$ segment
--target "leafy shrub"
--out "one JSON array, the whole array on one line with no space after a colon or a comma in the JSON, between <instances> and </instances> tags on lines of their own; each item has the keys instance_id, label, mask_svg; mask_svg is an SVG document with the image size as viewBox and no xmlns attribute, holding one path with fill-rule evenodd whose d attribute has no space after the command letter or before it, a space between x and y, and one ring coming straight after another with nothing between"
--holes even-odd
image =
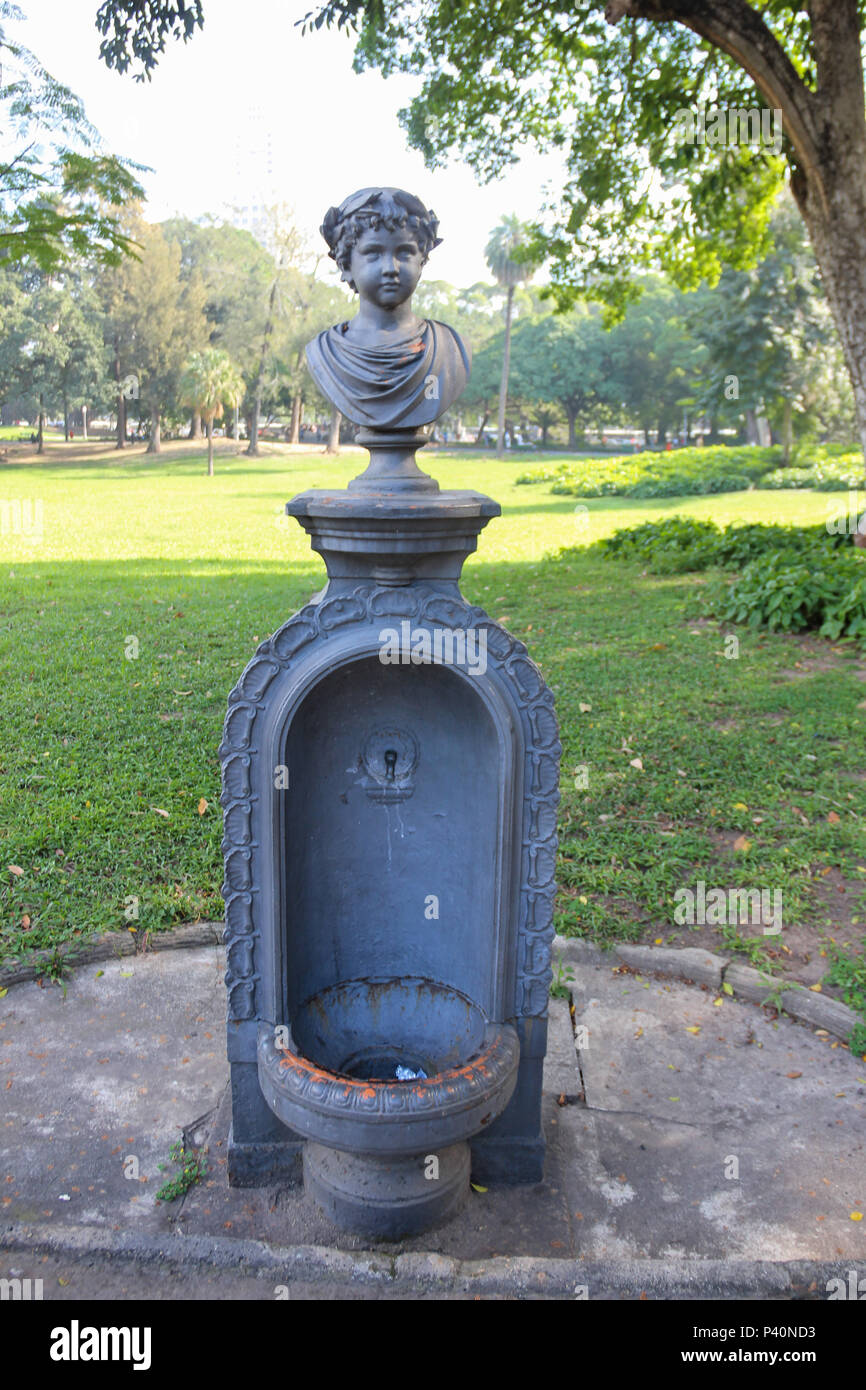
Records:
<instances>
[{"instance_id":1,"label":"leafy shrub","mask_svg":"<svg viewBox=\"0 0 866 1390\"><path fill-rule=\"evenodd\" d=\"M862 455L858 452L849 451L832 457L822 450L807 467L779 468L768 472L761 481L761 487L771 489L796 488L809 488L821 491L843 491L862 487L864 480L864 468Z\"/></svg>"},{"instance_id":2,"label":"leafy shrub","mask_svg":"<svg viewBox=\"0 0 866 1390\"><path fill-rule=\"evenodd\" d=\"M830 534L823 525L804 527L759 524L729 525L721 531L713 522L672 516L659 522L649 522L633 528L621 529L595 543L594 547L606 558L632 559L645 564L652 572L664 574L703 570L715 566L739 569L773 551L789 553L793 556L815 552L817 564L833 550L849 543L847 534Z\"/></svg>"},{"instance_id":3,"label":"leafy shrub","mask_svg":"<svg viewBox=\"0 0 866 1390\"><path fill-rule=\"evenodd\" d=\"M561 495L592 496L626 495L641 498L696 495L745 490L778 464L780 448L708 446L703 448L689 447L676 450L573 460L546 463L528 470L517 478L517 483L528 484L549 482L553 493Z\"/></svg>"},{"instance_id":4,"label":"leafy shrub","mask_svg":"<svg viewBox=\"0 0 866 1390\"><path fill-rule=\"evenodd\" d=\"M863 460L860 451L839 451L839 446L812 447L804 452L796 467L780 468L781 449L777 446L707 446L702 448L688 447L677 450L549 462L527 470L516 479L521 484L550 483L553 494L589 497L625 495L641 499L685 495L706 495L743 490L756 485L762 488L810 488L822 491L841 491L862 485L864 476Z\"/></svg>"},{"instance_id":5,"label":"leafy shrub","mask_svg":"<svg viewBox=\"0 0 866 1390\"><path fill-rule=\"evenodd\" d=\"M598 550L607 558L635 560L645 563L655 572L667 574L705 568L715 563L714 554L723 534L714 523L687 518L673 517L657 522L648 522L636 527L621 529L595 543L593 548Z\"/></svg>"},{"instance_id":6,"label":"leafy shrub","mask_svg":"<svg viewBox=\"0 0 866 1390\"><path fill-rule=\"evenodd\" d=\"M817 629L820 635L833 639L844 637L866 639L866 563L856 551L836 554L829 546L822 557L818 551L806 551L800 556L790 550L774 551L750 562L732 584L708 596L708 607L720 617L737 623L789 632Z\"/></svg>"}]
</instances>

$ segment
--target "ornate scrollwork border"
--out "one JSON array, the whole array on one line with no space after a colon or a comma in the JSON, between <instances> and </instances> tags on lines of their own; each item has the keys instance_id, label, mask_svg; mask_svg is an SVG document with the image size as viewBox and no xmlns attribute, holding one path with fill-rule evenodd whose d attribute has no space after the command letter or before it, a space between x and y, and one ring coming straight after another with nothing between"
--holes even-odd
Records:
<instances>
[{"instance_id":1,"label":"ornate scrollwork border","mask_svg":"<svg viewBox=\"0 0 866 1390\"><path fill-rule=\"evenodd\" d=\"M543 1017L548 1009L557 839L556 830L561 749L552 693L523 645L482 610L422 582L405 588L387 587L360 582L353 591L305 605L258 648L230 694L219 755L222 767L225 877L222 890L226 905L227 980L230 1021L258 1018L256 993L259 976L260 925L256 919L256 891L253 865L257 847L252 839L252 759L257 756L252 743L254 723L266 704L271 683L295 663L299 653L325 642L333 631L390 618L485 632L488 667L499 670L523 725L525 752L515 1016Z\"/></svg>"}]
</instances>

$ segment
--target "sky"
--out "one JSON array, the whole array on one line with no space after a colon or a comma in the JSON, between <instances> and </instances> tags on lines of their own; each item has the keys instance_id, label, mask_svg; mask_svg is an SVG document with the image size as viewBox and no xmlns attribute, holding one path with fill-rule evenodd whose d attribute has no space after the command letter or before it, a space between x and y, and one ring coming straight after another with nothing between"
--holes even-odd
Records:
<instances>
[{"instance_id":1,"label":"sky","mask_svg":"<svg viewBox=\"0 0 866 1390\"><path fill-rule=\"evenodd\" d=\"M317 251L324 246L317 231L326 209L357 189L382 183L406 187L437 212L443 244L434 252L426 276L464 286L490 278L483 247L502 215L513 213L527 219L537 215L543 200L543 185L560 171L559 156L529 156L499 179L483 187L457 155L445 170L427 171L419 153L409 150L396 115L420 87L420 79L398 75L385 80L377 73L352 73L352 37L329 30L302 37L294 22L316 5L310 0L204 0L205 24L186 45L170 40L150 83L138 83L107 69L98 56L100 37L93 23L100 0L19 0L27 19L9 29L36 54L45 67L83 100L88 115L111 151L152 167L141 179L149 195L145 213L151 220L225 212L226 205L283 202L293 210L295 221Z\"/></svg>"}]
</instances>

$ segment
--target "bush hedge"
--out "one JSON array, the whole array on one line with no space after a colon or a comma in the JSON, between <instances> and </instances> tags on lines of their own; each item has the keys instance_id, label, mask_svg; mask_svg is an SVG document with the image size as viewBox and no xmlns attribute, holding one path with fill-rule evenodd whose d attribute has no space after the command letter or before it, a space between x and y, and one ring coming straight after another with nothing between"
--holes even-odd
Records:
<instances>
[{"instance_id":1,"label":"bush hedge","mask_svg":"<svg viewBox=\"0 0 866 1390\"><path fill-rule=\"evenodd\" d=\"M850 638L866 644L866 552L853 547L848 534L830 532L826 525L803 527L759 524L729 525L721 530L713 522L675 517L618 531L591 546L606 558L634 560L661 575L718 568L740 570L734 581L724 580L711 587L704 598L708 611L725 620L793 632L812 629L831 639Z\"/></svg>"},{"instance_id":2,"label":"bush hedge","mask_svg":"<svg viewBox=\"0 0 866 1390\"><path fill-rule=\"evenodd\" d=\"M643 498L712 494L745 490L753 486L776 488L813 488L825 491L842 490L862 484L864 476L862 455L855 451L838 452L832 445L812 448L806 466L780 468L781 447L709 446L684 448L667 452L653 452L546 463L527 470L516 479L519 484L550 483L553 494L589 497L620 495Z\"/></svg>"}]
</instances>

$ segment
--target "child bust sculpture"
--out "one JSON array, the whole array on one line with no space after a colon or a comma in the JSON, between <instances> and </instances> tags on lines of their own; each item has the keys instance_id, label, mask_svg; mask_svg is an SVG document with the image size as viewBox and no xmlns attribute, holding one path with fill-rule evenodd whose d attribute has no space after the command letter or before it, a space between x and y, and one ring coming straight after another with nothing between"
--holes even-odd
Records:
<instances>
[{"instance_id":1,"label":"child bust sculpture","mask_svg":"<svg viewBox=\"0 0 866 1390\"><path fill-rule=\"evenodd\" d=\"M431 249L440 244L436 215L412 195L398 188L364 188L329 210L320 229L345 282L359 295L358 315L323 332L306 346L307 360L315 382L326 397L351 421L375 430L418 429L432 423L452 405L464 389L470 372L470 352L455 331L439 321L417 319L410 301Z\"/></svg>"}]
</instances>

